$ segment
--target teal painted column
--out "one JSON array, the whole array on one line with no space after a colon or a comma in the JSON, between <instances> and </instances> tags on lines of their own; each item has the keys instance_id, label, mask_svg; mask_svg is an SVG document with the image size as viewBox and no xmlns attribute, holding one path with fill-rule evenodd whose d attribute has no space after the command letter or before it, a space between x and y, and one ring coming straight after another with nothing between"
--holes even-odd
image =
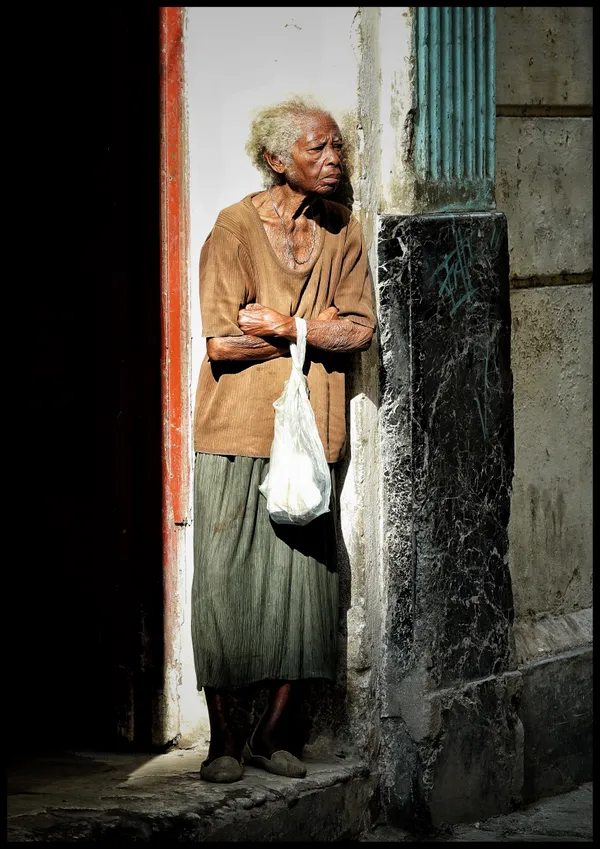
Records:
<instances>
[{"instance_id":1,"label":"teal painted column","mask_svg":"<svg viewBox=\"0 0 600 849\"><path fill-rule=\"evenodd\" d=\"M484 211L494 209L495 145L495 7L415 7L416 102L415 148L416 200L420 211Z\"/></svg>"}]
</instances>

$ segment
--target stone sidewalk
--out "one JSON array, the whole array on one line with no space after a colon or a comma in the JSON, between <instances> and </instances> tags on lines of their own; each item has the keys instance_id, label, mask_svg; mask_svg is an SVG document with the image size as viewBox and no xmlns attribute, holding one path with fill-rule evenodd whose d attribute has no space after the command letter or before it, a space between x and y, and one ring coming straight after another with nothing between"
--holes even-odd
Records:
<instances>
[{"instance_id":1,"label":"stone sidewalk","mask_svg":"<svg viewBox=\"0 0 600 849\"><path fill-rule=\"evenodd\" d=\"M593 842L593 783L589 782L567 793L541 800L515 812L495 817L483 822L456 826L437 836L419 840L409 833L382 825L361 836L358 841L395 842L567 842Z\"/></svg>"},{"instance_id":2,"label":"stone sidewalk","mask_svg":"<svg viewBox=\"0 0 600 849\"><path fill-rule=\"evenodd\" d=\"M243 781L228 785L213 785L198 779L204 750L176 750L158 755L76 752L13 758L7 767L7 839L14 842L99 841L171 843L176 842L428 842L547 841L592 842L592 782L565 794L540 801L519 811L478 823L456 826L426 839L382 824L365 829L369 806L374 798L376 779L365 765L342 750L325 758L306 757L308 776L300 781L274 776L253 767L246 767Z\"/></svg>"}]
</instances>

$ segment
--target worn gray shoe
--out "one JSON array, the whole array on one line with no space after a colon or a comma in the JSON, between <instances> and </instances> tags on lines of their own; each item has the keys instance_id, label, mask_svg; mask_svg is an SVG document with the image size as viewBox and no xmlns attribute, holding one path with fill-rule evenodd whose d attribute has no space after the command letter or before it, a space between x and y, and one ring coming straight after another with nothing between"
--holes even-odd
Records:
<instances>
[{"instance_id":1,"label":"worn gray shoe","mask_svg":"<svg viewBox=\"0 0 600 849\"><path fill-rule=\"evenodd\" d=\"M216 783L229 783L237 781L241 779L243 775L243 768L241 762L230 756L221 756L209 763L205 761L201 764L200 777L204 780Z\"/></svg>"},{"instance_id":2,"label":"worn gray shoe","mask_svg":"<svg viewBox=\"0 0 600 849\"><path fill-rule=\"evenodd\" d=\"M288 751L282 750L274 752L270 758L252 754L249 743L247 740L242 753L243 762L261 768L273 774L287 777L298 778L304 778L307 772L306 767L302 762Z\"/></svg>"}]
</instances>

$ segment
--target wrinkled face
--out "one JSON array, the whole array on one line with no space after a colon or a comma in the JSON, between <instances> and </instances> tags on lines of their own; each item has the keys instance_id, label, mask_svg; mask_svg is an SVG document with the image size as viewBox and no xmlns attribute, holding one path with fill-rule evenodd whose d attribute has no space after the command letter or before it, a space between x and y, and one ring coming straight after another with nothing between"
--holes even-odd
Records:
<instances>
[{"instance_id":1,"label":"wrinkled face","mask_svg":"<svg viewBox=\"0 0 600 849\"><path fill-rule=\"evenodd\" d=\"M341 159L343 143L341 133L336 123L328 115L316 114L305 121L303 135L298 138L291 150L291 164L286 167L284 173L285 178L291 187L306 193L326 195L334 191L342 178L342 164Z\"/></svg>"}]
</instances>

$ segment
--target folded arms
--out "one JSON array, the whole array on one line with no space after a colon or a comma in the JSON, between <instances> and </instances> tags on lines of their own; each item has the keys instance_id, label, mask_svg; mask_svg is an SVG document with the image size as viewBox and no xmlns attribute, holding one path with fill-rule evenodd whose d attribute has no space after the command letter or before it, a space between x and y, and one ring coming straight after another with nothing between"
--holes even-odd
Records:
<instances>
[{"instance_id":1,"label":"folded arms","mask_svg":"<svg viewBox=\"0 0 600 849\"><path fill-rule=\"evenodd\" d=\"M215 361L229 360L251 362L265 361L289 355L289 343L296 340L295 322L293 317L286 316L260 304L253 303L238 312L238 324L244 335L238 336L212 337L207 340L207 353L210 360ZM335 353L346 353L365 350L369 347L374 332L370 327L355 323L348 319L339 319L337 309L333 306L323 311L315 320L307 320L307 343L314 348Z\"/></svg>"}]
</instances>

